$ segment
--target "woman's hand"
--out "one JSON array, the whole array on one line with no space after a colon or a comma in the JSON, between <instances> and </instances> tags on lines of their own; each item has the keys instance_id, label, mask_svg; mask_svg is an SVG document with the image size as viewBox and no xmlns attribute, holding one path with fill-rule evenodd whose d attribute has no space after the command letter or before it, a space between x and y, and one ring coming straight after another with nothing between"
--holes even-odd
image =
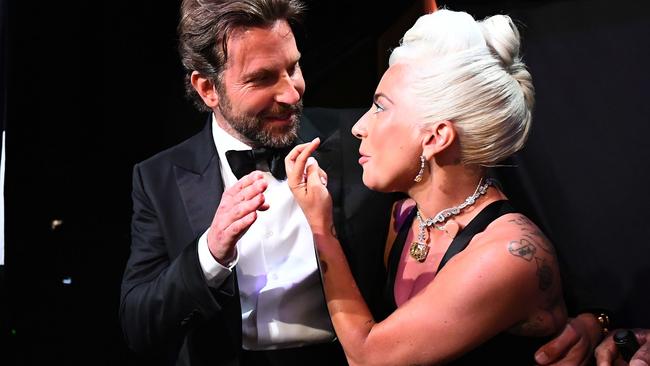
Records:
<instances>
[{"instance_id":1,"label":"woman's hand","mask_svg":"<svg viewBox=\"0 0 650 366\"><path fill-rule=\"evenodd\" d=\"M327 183L327 175L318 165L317 161L310 156L320 144L320 139L316 138L312 142L304 144L298 145L289 153L285 159L285 165L287 176L289 186L296 200L303 211L307 219L314 234L328 234L332 232L333 223L332 214L332 202L331 197L326 187Z\"/></svg>"}]
</instances>

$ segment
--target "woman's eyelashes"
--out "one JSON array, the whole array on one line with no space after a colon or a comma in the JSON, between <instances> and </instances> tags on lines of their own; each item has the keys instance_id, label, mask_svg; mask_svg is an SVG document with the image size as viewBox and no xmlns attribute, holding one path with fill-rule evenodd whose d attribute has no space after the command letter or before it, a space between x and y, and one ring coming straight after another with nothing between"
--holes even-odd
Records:
<instances>
[{"instance_id":1,"label":"woman's eyelashes","mask_svg":"<svg viewBox=\"0 0 650 366\"><path fill-rule=\"evenodd\" d=\"M381 112L384 111L384 107L381 105L376 101L374 101L373 104L375 108L375 111L372 113L376 114Z\"/></svg>"}]
</instances>

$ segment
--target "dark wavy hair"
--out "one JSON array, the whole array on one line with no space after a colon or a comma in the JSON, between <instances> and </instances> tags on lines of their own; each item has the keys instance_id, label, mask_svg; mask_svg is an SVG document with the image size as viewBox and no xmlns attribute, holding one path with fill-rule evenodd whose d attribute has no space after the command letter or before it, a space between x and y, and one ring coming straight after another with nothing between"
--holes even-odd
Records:
<instances>
[{"instance_id":1,"label":"dark wavy hair","mask_svg":"<svg viewBox=\"0 0 650 366\"><path fill-rule=\"evenodd\" d=\"M179 42L179 49L181 60L186 72L185 79L186 94L201 111L210 111L191 84L190 78L192 71L197 71L203 76L215 82L217 86L221 86L221 76L228 57L227 48L228 40L234 29L245 27L267 27L279 20L286 20L293 30L297 24L301 24L305 6L300 0L183 0L181 7L181 16L178 28Z\"/></svg>"}]
</instances>

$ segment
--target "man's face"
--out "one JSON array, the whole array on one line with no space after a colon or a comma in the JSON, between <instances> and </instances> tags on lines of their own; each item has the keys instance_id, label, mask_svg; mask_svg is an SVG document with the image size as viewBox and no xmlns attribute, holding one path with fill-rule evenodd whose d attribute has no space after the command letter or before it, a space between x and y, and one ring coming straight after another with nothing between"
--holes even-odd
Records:
<instances>
[{"instance_id":1,"label":"man's face","mask_svg":"<svg viewBox=\"0 0 650 366\"><path fill-rule=\"evenodd\" d=\"M232 32L227 45L228 51L228 59L217 89L219 100L215 113L220 114L230 127L250 144L256 146L283 147L289 145L295 140L299 117L302 107L301 99L305 89L305 83L298 62L300 57L292 31L286 21L278 21L269 28L254 27L237 29Z\"/></svg>"}]
</instances>

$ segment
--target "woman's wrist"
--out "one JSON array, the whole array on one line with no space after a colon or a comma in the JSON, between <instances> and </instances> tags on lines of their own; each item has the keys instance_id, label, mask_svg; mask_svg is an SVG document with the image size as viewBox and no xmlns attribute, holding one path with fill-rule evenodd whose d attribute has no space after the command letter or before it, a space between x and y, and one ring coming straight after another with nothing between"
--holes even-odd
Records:
<instances>
[{"instance_id":1,"label":"woman's wrist","mask_svg":"<svg viewBox=\"0 0 650 366\"><path fill-rule=\"evenodd\" d=\"M323 222L316 224L310 224L310 228L314 236L328 237L329 236L337 238L335 226L332 222Z\"/></svg>"}]
</instances>

